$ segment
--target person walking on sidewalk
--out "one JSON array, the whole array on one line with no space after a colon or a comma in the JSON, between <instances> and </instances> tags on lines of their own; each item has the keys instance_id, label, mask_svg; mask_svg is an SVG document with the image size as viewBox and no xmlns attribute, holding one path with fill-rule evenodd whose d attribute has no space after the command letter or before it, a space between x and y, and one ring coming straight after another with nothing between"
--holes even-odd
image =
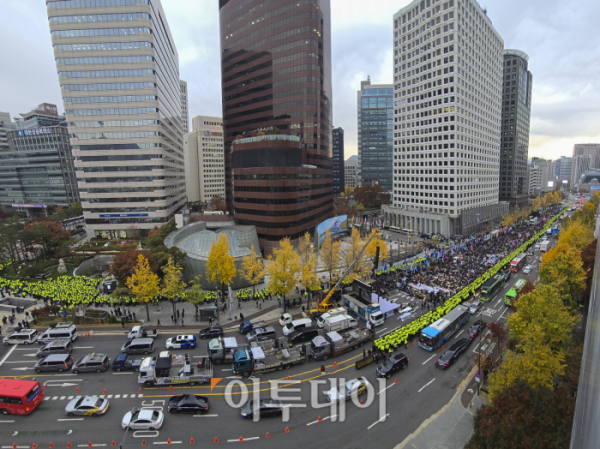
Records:
<instances>
[{"instance_id":1,"label":"person walking on sidewalk","mask_svg":"<svg viewBox=\"0 0 600 449\"><path fill-rule=\"evenodd\" d=\"M157 319L157 327L161 327L160 319Z\"/></svg>"}]
</instances>

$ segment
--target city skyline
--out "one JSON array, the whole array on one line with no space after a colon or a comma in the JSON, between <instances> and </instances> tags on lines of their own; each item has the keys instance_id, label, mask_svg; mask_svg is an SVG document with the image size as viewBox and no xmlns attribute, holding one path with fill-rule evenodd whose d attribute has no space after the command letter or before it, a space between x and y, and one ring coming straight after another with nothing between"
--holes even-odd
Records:
<instances>
[{"instance_id":1,"label":"city skyline","mask_svg":"<svg viewBox=\"0 0 600 449\"><path fill-rule=\"evenodd\" d=\"M590 61L599 60L598 37L591 33L592 19L600 7L589 1L587 7L574 10L568 5L557 2L545 3L543 8L536 8L536 2L521 5L509 0L502 8L490 7L487 15L504 39L505 48L519 48L530 56L530 68L536 78L533 89L529 158L536 156L557 159L562 155L571 156L574 143L600 142L600 132L594 126L600 117L596 107L600 94L594 87L594 65ZM374 84L392 83L393 79L392 42L393 15L410 1L379 1L377 9L364 9L358 1L344 1L332 0L333 88L333 123L345 129L346 156L357 154L357 132L354 94L368 75ZM63 112L44 3L31 0L8 4L5 13L6 25L1 32L5 43L5 57L12 70L0 75L0 82L4 89L2 109L14 116L41 102L56 103ZM164 0L163 5L168 21L175 24L173 33L181 58L181 78L189 82L189 115L221 115L219 46L218 41L218 3ZM31 31L25 36L17 31L26 28Z\"/></svg>"}]
</instances>

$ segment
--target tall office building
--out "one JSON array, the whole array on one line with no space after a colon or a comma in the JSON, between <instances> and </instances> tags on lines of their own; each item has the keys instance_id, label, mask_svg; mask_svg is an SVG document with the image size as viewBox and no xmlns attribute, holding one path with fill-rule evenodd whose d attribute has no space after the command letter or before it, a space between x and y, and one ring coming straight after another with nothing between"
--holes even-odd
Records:
<instances>
[{"instance_id":1,"label":"tall office building","mask_svg":"<svg viewBox=\"0 0 600 449\"><path fill-rule=\"evenodd\" d=\"M220 0L220 23L223 117L225 137L226 187L227 202L238 224L256 226L261 247L267 255L277 246L280 239L288 236L294 245L304 233L311 232L319 223L333 214L331 103L332 102L330 0Z\"/></svg>"},{"instance_id":2,"label":"tall office building","mask_svg":"<svg viewBox=\"0 0 600 449\"><path fill-rule=\"evenodd\" d=\"M557 175L557 179L559 184L570 184L571 180L571 176L572 166L573 161L572 157L561 156L557 161L556 167Z\"/></svg>"},{"instance_id":3,"label":"tall office building","mask_svg":"<svg viewBox=\"0 0 600 449\"><path fill-rule=\"evenodd\" d=\"M592 168L600 168L600 143L594 144L575 144L573 150L573 157L581 155L590 155L591 159L590 163Z\"/></svg>"},{"instance_id":4,"label":"tall office building","mask_svg":"<svg viewBox=\"0 0 600 449\"><path fill-rule=\"evenodd\" d=\"M590 154L583 154L581 155L573 156L572 161L571 175L570 176L571 182L571 186L575 187L575 186L579 184L580 179L583 174L590 170L592 157Z\"/></svg>"},{"instance_id":5,"label":"tall office building","mask_svg":"<svg viewBox=\"0 0 600 449\"><path fill-rule=\"evenodd\" d=\"M384 207L386 221L397 226L422 232L444 234L470 234L492 226L508 208L508 203L499 203L498 196L502 94L503 41L484 11L475 0L419 0L413 2L394 15L394 184L393 207Z\"/></svg>"},{"instance_id":6,"label":"tall office building","mask_svg":"<svg viewBox=\"0 0 600 449\"><path fill-rule=\"evenodd\" d=\"M182 123L183 133L185 134L189 132L189 120L188 99L187 82L180 79L180 91L181 109Z\"/></svg>"},{"instance_id":7,"label":"tall office building","mask_svg":"<svg viewBox=\"0 0 600 449\"><path fill-rule=\"evenodd\" d=\"M354 188L358 187L360 184L359 179L359 175L358 156L354 155L347 159L344 164L345 172L345 185Z\"/></svg>"},{"instance_id":8,"label":"tall office building","mask_svg":"<svg viewBox=\"0 0 600 449\"><path fill-rule=\"evenodd\" d=\"M75 161L76 171L88 235L103 238L126 238L147 235L148 231L169 221L186 202L183 156L179 66L178 55L160 0L46 0L53 47Z\"/></svg>"},{"instance_id":9,"label":"tall office building","mask_svg":"<svg viewBox=\"0 0 600 449\"><path fill-rule=\"evenodd\" d=\"M344 191L345 185L344 153L344 132L343 128L340 127L332 129L332 139L333 159L332 157L333 184L334 194L338 195Z\"/></svg>"},{"instance_id":10,"label":"tall office building","mask_svg":"<svg viewBox=\"0 0 600 449\"><path fill-rule=\"evenodd\" d=\"M187 197L189 202L195 202L200 201L204 203L211 201L214 197L225 198L224 152L222 119L219 117L197 116L192 119L193 131L184 136L184 153Z\"/></svg>"},{"instance_id":11,"label":"tall office building","mask_svg":"<svg viewBox=\"0 0 600 449\"><path fill-rule=\"evenodd\" d=\"M393 187L392 182L393 174L392 170L393 160L393 115L394 111L393 102L394 86L390 84L371 85L370 77L365 81L361 81L361 88L357 93L358 141L358 158L361 169L361 185L371 184L373 182L377 182L387 191L391 192Z\"/></svg>"},{"instance_id":12,"label":"tall office building","mask_svg":"<svg viewBox=\"0 0 600 449\"><path fill-rule=\"evenodd\" d=\"M16 129L16 124L12 120L9 113L5 112L0 112L0 150L4 150L8 149L7 132L11 130Z\"/></svg>"},{"instance_id":13,"label":"tall office building","mask_svg":"<svg viewBox=\"0 0 600 449\"><path fill-rule=\"evenodd\" d=\"M532 157L531 163L528 167L528 195L538 195L544 191L551 190L548 186L549 181L552 181L552 161L536 157Z\"/></svg>"},{"instance_id":14,"label":"tall office building","mask_svg":"<svg viewBox=\"0 0 600 449\"><path fill-rule=\"evenodd\" d=\"M532 75L528 68L528 55L520 50L508 50L504 51L504 61L502 115L501 153L500 161L501 171L499 199L510 203L511 207L517 206L522 209L528 205L527 167L530 123Z\"/></svg>"}]
</instances>

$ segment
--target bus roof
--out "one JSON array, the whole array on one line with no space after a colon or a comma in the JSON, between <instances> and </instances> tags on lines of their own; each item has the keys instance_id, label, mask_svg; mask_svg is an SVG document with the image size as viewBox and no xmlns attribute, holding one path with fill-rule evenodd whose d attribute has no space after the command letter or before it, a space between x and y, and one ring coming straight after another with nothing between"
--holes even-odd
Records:
<instances>
[{"instance_id":1,"label":"bus roof","mask_svg":"<svg viewBox=\"0 0 600 449\"><path fill-rule=\"evenodd\" d=\"M514 288L521 290L526 284L528 282L524 279L518 279L516 283L514 284Z\"/></svg>"},{"instance_id":2,"label":"bus roof","mask_svg":"<svg viewBox=\"0 0 600 449\"><path fill-rule=\"evenodd\" d=\"M491 288L495 285L500 282L504 279L504 276L500 274L496 274L491 278L483 284L482 289L486 289L486 290Z\"/></svg>"},{"instance_id":3,"label":"bus roof","mask_svg":"<svg viewBox=\"0 0 600 449\"><path fill-rule=\"evenodd\" d=\"M423 330L422 333L426 335L434 337L447 328L451 324L460 316L464 313L468 311L467 307L463 305L458 305L451 311L443 317L439 319Z\"/></svg>"},{"instance_id":4,"label":"bus roof","mask_svg":"<svg viewBox=\"0 0 600 449\"><path fill-rule=\"evenodd\" d=\"M0 378L0 395L15 396L21 397L28 393L38 382L36 381Z\"/></svg>"},{"instance_id":5,"label":"bus roof","mask_svg":"<svg viewBox=\"0 0 600 449\"><path fill-rule=\"evenodd\" d=\"M506 294L505 297L516 298L517 294L517 293L514 287L510 289L509 290Z\"/></svg>"}]
</instances>

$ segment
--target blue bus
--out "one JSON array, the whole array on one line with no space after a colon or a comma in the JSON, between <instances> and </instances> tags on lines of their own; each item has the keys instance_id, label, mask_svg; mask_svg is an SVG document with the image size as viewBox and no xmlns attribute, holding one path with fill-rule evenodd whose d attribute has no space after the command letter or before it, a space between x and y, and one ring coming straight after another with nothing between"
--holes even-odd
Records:
<instances>
[{"instance_id":1,"label":"blue bus","mask_svg":"<svg viewBox=\"0 0 600 449\"><path fill-rule=\"evenodd\" d=\"M458 305L446 315L421 331L419 342L419 346L430 352L442 346L459 329L469 320L470 315L468 307L464 305Z\"/></svg>"}]
</instances>

